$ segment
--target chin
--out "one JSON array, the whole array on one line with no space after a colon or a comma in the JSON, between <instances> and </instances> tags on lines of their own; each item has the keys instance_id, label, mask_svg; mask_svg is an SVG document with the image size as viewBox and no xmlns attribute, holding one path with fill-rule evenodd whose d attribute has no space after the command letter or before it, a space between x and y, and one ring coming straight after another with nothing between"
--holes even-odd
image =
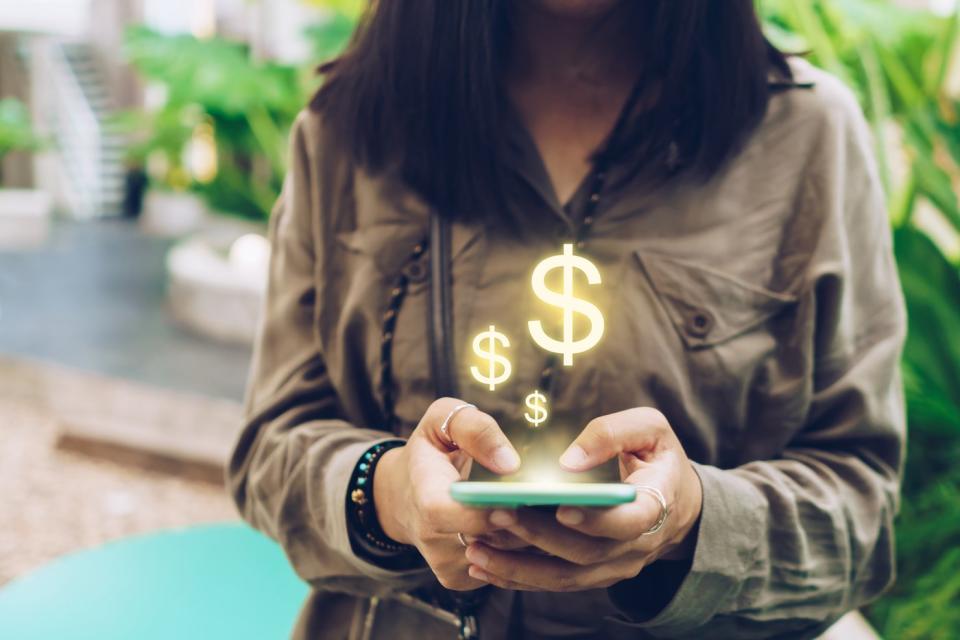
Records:
<instances>
[{"instance_id":1,"label":"chin","mask_svg":"<svg viewBox=\"0 0 960 640\"><path fill-rule=\"evenodd\" d=\"M521 0L545 12L560 16L573 18L580 17L585 18L596 17L607 13L624 0Z\"/></svg>"}]
</instances>

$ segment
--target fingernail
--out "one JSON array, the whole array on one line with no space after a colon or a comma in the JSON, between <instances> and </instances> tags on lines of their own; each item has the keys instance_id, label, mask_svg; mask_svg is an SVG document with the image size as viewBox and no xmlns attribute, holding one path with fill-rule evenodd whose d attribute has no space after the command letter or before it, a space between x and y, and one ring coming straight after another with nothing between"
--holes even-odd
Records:
<instances>
[{"instance_id":1,"label":"fingernail","mask_svg":"<svg viewBox=\"0 0 960 640\"><path fill-rule=\"evenodd\" d=\"M576 469L582 466L587 462L588 458L586 451L578 445L573 444L562 455L559 460L561 466L571 469Z\"/></svg>"},{"instance_id":2,"label":"fingernail","mask_svg":"<svg viewBox=\"0 0 960 640\"><path fill-rule=\"evenodd\" d=\"M484 581L488 582L487 574L477 567L472 565L468 567L468 574L475 579Z\"/></svg>"},{"instance_id":3,"label":"fingernail","mask_svg":"<svg viewBox=\"0 0 960 640\"><path fill-rule=\"evenodd\" d=\"M491 512L489 519L492 524L503 527L508 527L516 523L516 517L510 512L500 509L498 509Z\"/></svg>"},{"instance_id":4,"label":"fingernail","mask_svg":"<svg viewBox=\"0 0 960 640\"><path fill-rule=\"evenodd\" d=\"M520 466L520 459L516 452L511 447L501 446L494 452L493 461L500 471L509 472L515 471Z\"/></svg>"},{"instance_id":5,"label":"fingernail","mask_svg":"<svg viewBox=\"0 0 960 640\"><path fill-rule=\"evenodd\" d=\"M466 556L469 561L484 568L487 565L489 557L484 551L474 546L469 546L466 552Z\"/></svg>"},{"instance_id":6,"label":"fingernail","mask_svg":"<svg viewBox=\"0 0 960 640\"><path fill-rule=\"evenodd\" d=\"M584 520L584 513L578 509L562 508L557 511L557 518L561 523L569 525L580 525Z\"/></svg>"}]
</instances>

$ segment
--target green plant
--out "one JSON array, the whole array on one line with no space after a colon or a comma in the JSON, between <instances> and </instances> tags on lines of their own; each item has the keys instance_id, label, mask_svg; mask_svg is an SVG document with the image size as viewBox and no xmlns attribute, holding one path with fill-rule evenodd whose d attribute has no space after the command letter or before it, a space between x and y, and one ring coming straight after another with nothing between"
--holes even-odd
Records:
<instances>
[{"instance_id":1,"label":"green plant","mask_svg":"<svg viewBox=\"0 0 960 640\"><path fill-rule=\"evenodd\" d=\"M319 61L326 61L333 57L342 50L352 35L355 27L355 22L345 15L337 13L332 15L328 21L307 27L305 33L312 42L314 58Z\"/></svg>"},{"instance_id":2,"label":"green plant","mask_svg":"<svg viewBox=\"0 0 960 640\"><path fill-rule=\"evenodd\" d=\"M910 430L901 511L897 524L899 578L891 593L867 609L867 614L884 636L892 638L952 638L960 636L960 543L960 469L954 464L960 454L960 336L960 275L955 248L960 237L960 211L955 190L960 181L960 103L950 90L951 62L958 57L958 15L939 16L880 0L763 0L760 4L772 39L789 50L807 50L812 61L844 79L858 95L876 138L878 164L889 198L897 260L909 314L910 327L902 365Z\"/></svg>"},{"instance_id":3,"label":"green plant","mask_svg":"<svg viewBox=\"0 0 960 640\"><path fill-rule=\"evenodd\" d=\"M266 218L277 196L285 173L285 152L288 129L304 100L306 79L299 68L253 60L247 45L220 38L200 39L187 35L165 35L143 27L128 29L125 41L127 57L144 78L165 88L165 105L156 112L127 116L141 119L150 135L134 147L134 154L145 160L152 154L160 154L166 159L164 180L169 186L188 187L204 195L213 208L249 217ZM188 175L184 160L184 151L204 123L212 128L217 155L217 171L212 180L202 181Z\"/></svg>"},{"instance_id":4,"label":"green plant","mask_svg":"<svg viewBox=\"0 0 960 640\"><path fill-rule=\"evenodd\" d=\"M152 112L133 112L120 115L118 123L137 138L129 151L130 162L147 167L153 181L169 188L192 190L202 195L213 209L256 219L266 219L279 193L286 168L287 135L293 120L319 82L312 63L335 56L346 45L365 2L358 0L315 0L311 3L327 9L324 21L306 28L304 33L313 44L313 60L294 66L254 60L247 45L221 38L200 39L187 35L165 35L140 26L129 29L124 40L128 60L146 80L164 87L167 96L163 106ZM212 132L216 153L216 173L208 180L196 175L185 158L190 145L197 142L198 132Z\"/></svg>"},{"instance_id":5,"label":"green plant","mask_svg":"<svg viewBox=\"0 0 960 640\"><path fill-rule=\"evenodd\" d=\"M13 98L0 99L0 162L9 153L13 151L34 151L42 147L42 139L34 133L29 112L23 103Z\"/></svg>"},{"instance_id":6,"label":"green plant","mask_svg":"<svg viewBox=\"0 0 960 640\"><path fill-rule=\"evenodd\" d=\"M130 111L119 113L112 118L112 124L131 138L126 151L127 162L132 165L147 168L152 182L172 190L184 190L194 186L194 179L185 161L185 152L197 127L203 120L203 112L198 105L177 106L169 104L153 112L141 111Z\"/></svg>"}]
</instances>

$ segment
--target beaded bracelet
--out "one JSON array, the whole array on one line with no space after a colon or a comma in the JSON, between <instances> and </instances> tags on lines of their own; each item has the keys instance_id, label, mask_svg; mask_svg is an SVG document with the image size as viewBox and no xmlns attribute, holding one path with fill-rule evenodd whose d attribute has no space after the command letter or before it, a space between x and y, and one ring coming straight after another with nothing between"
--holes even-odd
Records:
<instances>
[{"instance_id":1,"label":"beaded bracelet","mask_svg":"<svg viewBox=\"0 0 960 640\"><path fill-rule=\"evenodd\" d=\"M349 483L346 505L351 542L355 552L370 559L375 563L385 568L401 570L415 567L423 562L415 547L399 543L388 537L380 525L374 501L373 478L376 466L384 454L389 450L406 444L404 440L391 440L375 444L363 454L355 467Z\"/></svg>"}]
</instances>

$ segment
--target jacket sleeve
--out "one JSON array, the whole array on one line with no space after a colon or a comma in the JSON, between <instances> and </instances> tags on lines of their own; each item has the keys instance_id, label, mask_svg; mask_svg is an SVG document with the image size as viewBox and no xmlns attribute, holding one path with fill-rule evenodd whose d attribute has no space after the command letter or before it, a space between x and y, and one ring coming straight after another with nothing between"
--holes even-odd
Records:
<instances>
[{"instance_id":1,"label":"jacket sleeve","mask_svg":"<svg viewBox=\"0 0 960 640\"><path fill-rule=\"evenodd\" d=\"M811 400L805 425L777 459L751 462L730 470L695 463L703 488L703 504L692 564L669 603L649 620L628 614L631 623L658 637L702 637L708 625L710 637L815 637L846 612L875 599L894 580L894 518L897 508L905 435L905 421L899 364L906 322L882 192L871 157L869 133L852 97L845 94L820 145L828 147L832 165L817 167L805 187L804 210L821 229L805 280L804 304L811 305L811 323L803 350L812 358Z\"/></svg>"},{"instance_id":2,"label":"jacket sleeve","mask_svg":"<svg viewBox=\"0 0 960 640\"><path fill-rule=\"evenodd\" d=\"M347 485L354 467L361 455L376 442L392 439L381 432L345 422L314 331L316 298L315 283L314 203L317 185L312 183L311 157L317 141L307 136L305 120L316 116L300 115L293 129L290 169L280 198L272 214L269 230L271 253L266 301L256 342L244 406L244 425L227 469L227 484L244 520L280 543L298 575L316 587L362 595L382 594L395 590L405 590L422 582L424 570L398 572L385 570L367 562L352 551L346 524Z\"/></svg>"}]
</instances>

